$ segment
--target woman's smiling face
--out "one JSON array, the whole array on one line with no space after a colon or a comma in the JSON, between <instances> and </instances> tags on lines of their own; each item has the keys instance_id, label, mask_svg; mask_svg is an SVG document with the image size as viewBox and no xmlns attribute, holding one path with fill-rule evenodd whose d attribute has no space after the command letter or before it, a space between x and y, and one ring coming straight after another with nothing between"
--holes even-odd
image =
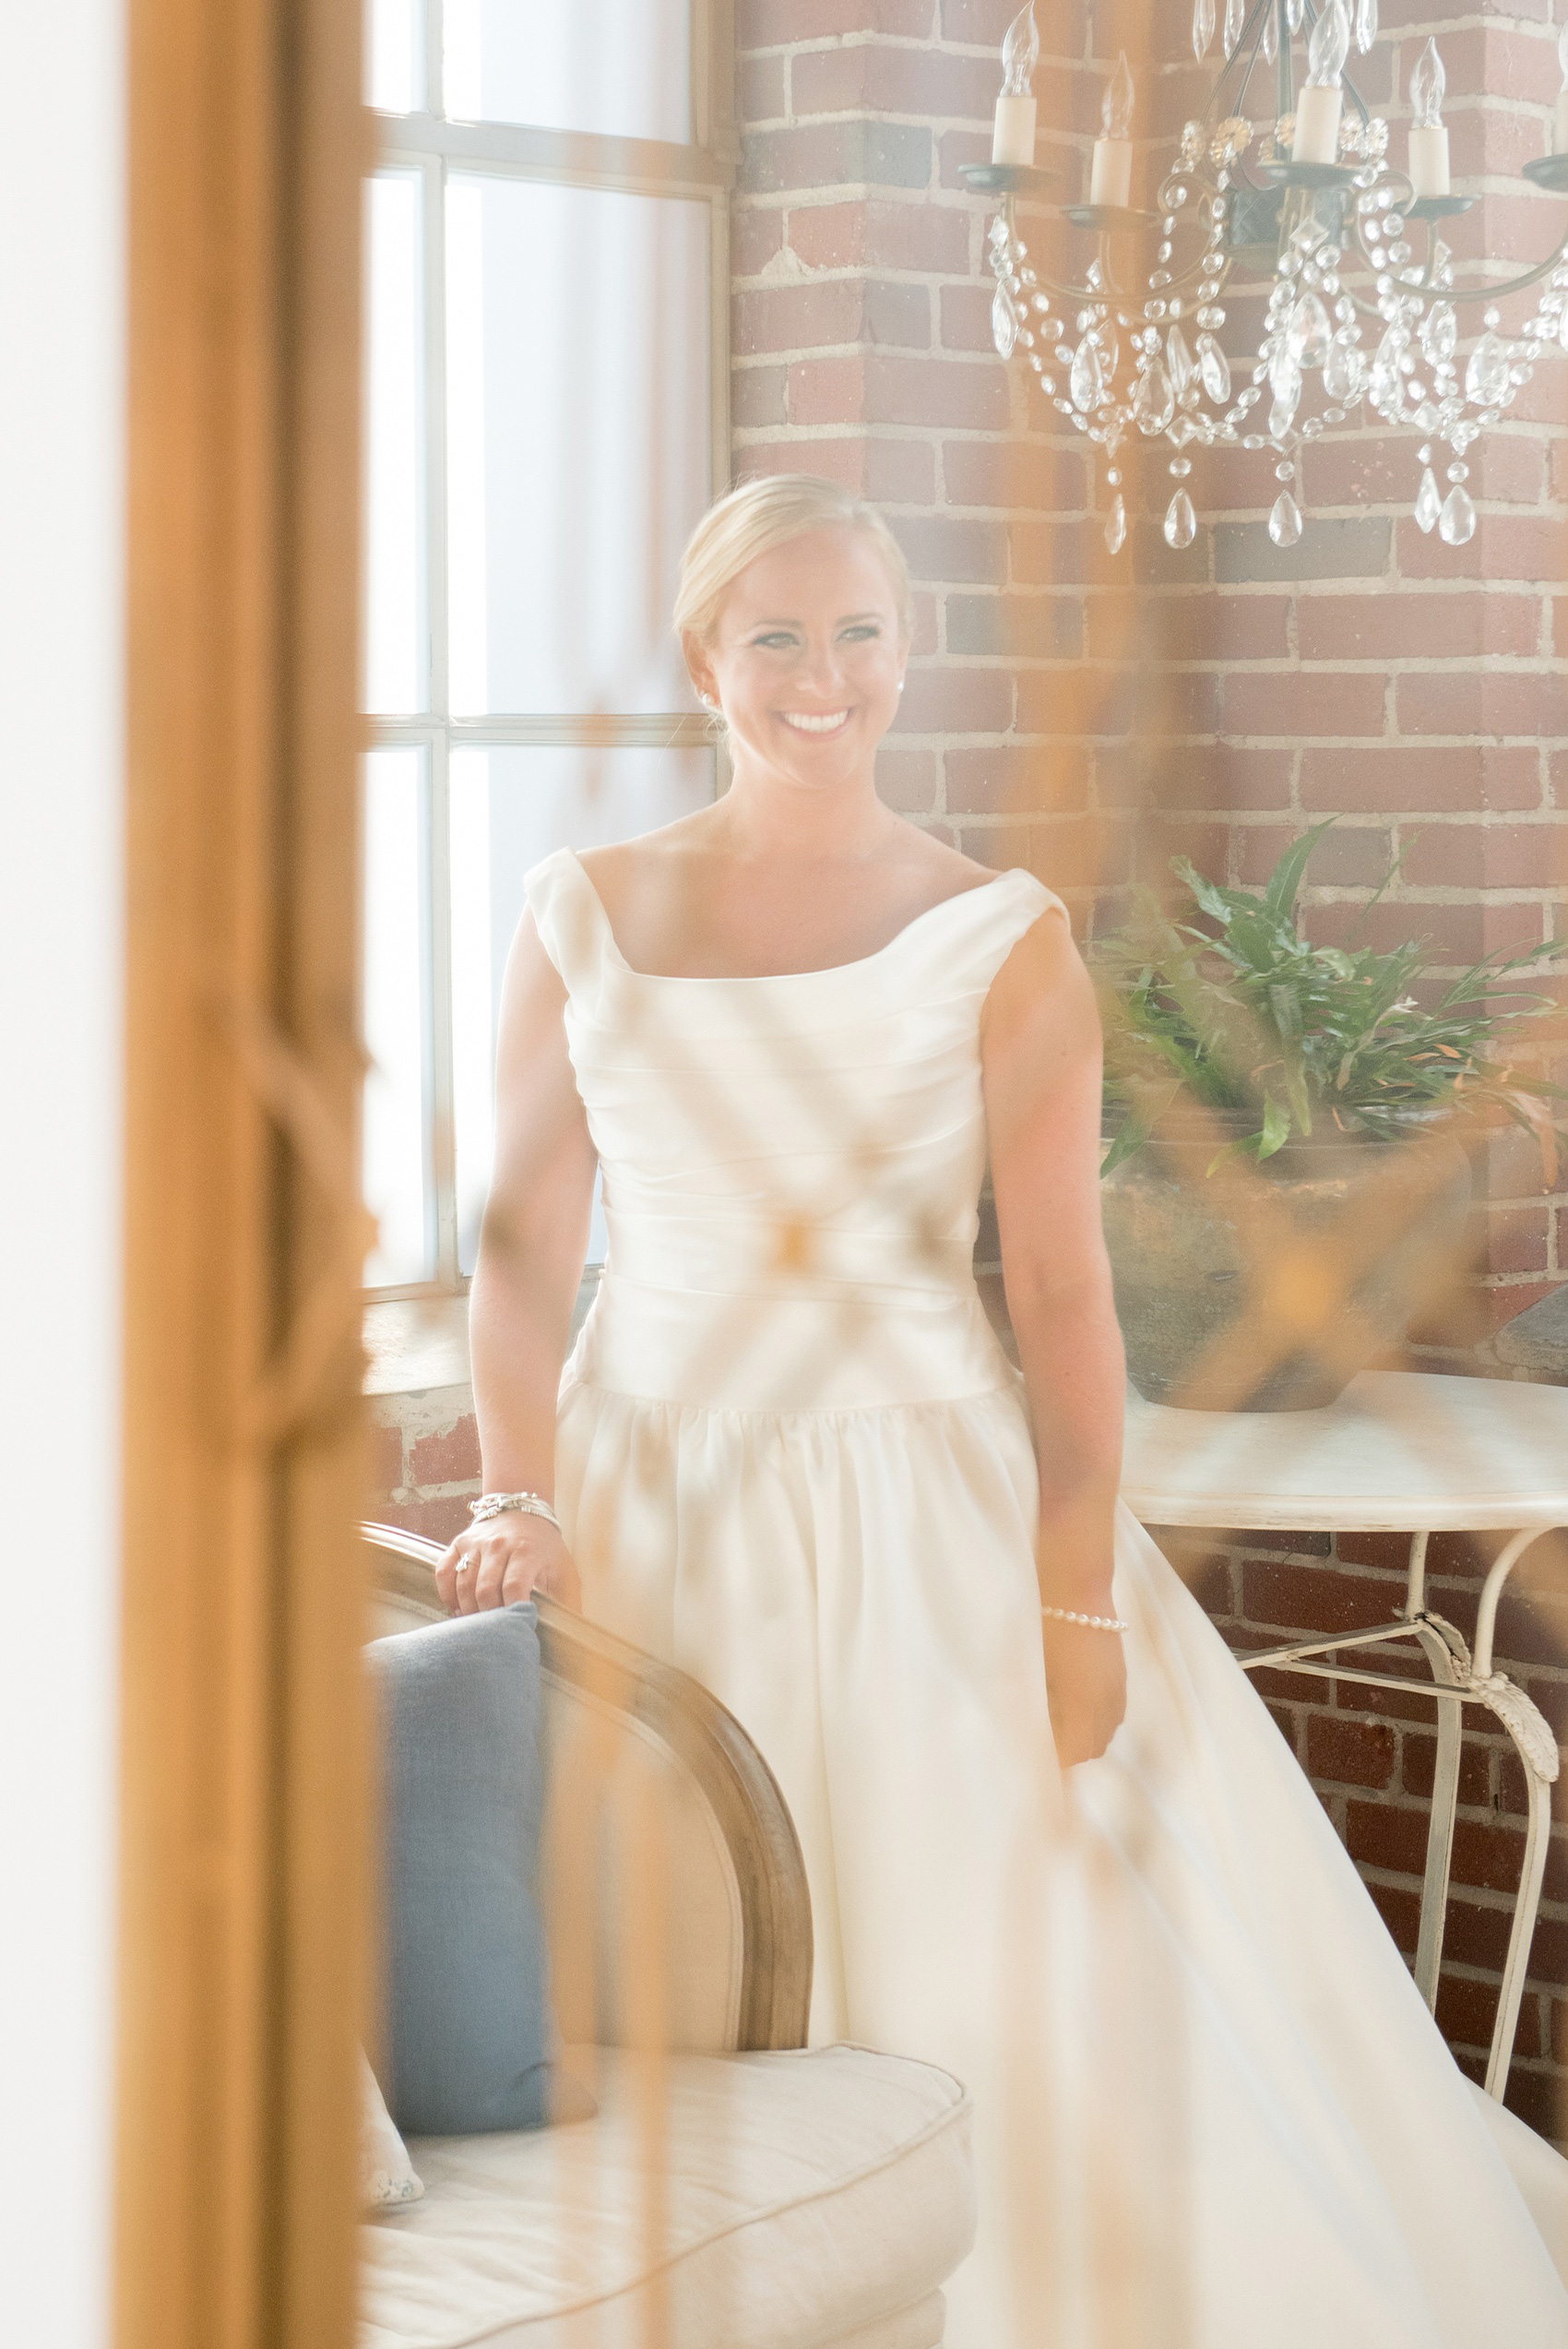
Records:
<instances>
[{"instance_id":1,"label":"woman's smiling face","mask_svg":"<svg viewBox=\"0 0 1568 2349\"><path fill-rule=\"evenodd\" d=\"M896 716L908 649L892 582L873 540L849 525L803 532L760 555L735 578L722 609L714 644L705 647L688 638L685 650L695 681L722 709L737 755L748 755L783 779L814 788L831 784L865 765Z\"/></svg>"}]
</instances>

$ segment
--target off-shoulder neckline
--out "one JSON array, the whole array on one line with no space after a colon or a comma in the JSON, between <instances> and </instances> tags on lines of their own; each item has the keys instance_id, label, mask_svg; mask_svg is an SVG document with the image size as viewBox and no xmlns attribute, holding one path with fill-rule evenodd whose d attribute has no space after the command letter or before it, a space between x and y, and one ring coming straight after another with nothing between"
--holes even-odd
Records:
<instances>
[{"instance_id":1,"label":"off-shoulder neckline","mask_svg":"<svg viewBox=\"0 0 1568 2349\"><path fill-rule=\"evenodd\" d=\"M880 948L850 961L802 971L770 973L724 974L655 973L640 972L627 961L617 944L606 907L577 852L568 847L560 852L580 880L592 900L609 953L624 975L649 984L685 986L753 986L839 976L865 970L884 960L921 926L954 905L985 895L1007 881L1036 878L1022 868L1009 868L938 901L909 920Z\"/></svg>"}]
</instances>

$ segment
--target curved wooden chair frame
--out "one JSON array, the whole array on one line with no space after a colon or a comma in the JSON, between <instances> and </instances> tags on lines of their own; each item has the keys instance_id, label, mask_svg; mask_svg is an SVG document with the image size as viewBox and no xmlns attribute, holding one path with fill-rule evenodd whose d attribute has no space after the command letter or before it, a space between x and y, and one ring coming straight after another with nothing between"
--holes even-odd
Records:
<instances>
[{"instance_id":1,"label":"curved wooden chair frame","mask_svg":"<svg viewBox=\"0 0 1568 2349\"><path fill-rule=\"evenodd\" d=\"M772 1771L738 1721L696 1681L542 1597L537 1599L541 1664L545 1674L636 1720L694 1778L722 1834L735 1872L742 1910L742 1954L737 2049L744 2051L792 2049L805 2045L813 1966L811 1906L802 1856L792 1819ZM404 1608L436 1621L446 1619L434 1578L443 1547L396 1527L365 1522L360 1532L375 1555L375 1587Z\"/></svg>"}]
</instances>

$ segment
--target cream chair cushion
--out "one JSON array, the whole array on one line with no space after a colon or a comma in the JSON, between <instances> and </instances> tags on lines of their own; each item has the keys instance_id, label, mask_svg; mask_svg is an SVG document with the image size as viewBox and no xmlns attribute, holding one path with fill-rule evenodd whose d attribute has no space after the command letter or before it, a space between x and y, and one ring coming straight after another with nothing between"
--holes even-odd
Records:
<instances>
[{"instance_id":1,"label":"cream chair cushion","mask_svg":"<svg viewBox=\"0 0 1568 2349\"><path fill-rule=\"evenodd\" d=\"M941 2283L969 2247L974 2225L968 2095L951 2077L929 2066L846 2047L715 2057L687 2055L668 2058L668 2100L649 2096L636 2057L600 2047L572 2052L600 2103L596 2120L548 2131L411 2141L410 2152L427 2188L423 2201L379 2216L362 2229L361 2349L644 2349L657 2294L666 2296L668 2338L687 2349L929 2349L942 2340ZM647 2179L660 2132L670 2212L660 2248L651 2239Z\"/></svg>"}]
</instances>

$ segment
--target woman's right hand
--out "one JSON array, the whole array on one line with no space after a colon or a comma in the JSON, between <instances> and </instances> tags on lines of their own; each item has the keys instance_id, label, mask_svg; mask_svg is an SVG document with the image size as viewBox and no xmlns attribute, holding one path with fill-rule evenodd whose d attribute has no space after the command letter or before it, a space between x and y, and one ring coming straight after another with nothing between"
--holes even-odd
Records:
<instances>
[{"instance_id":1,"label":"woman's right hand","mask_svg":"<svg viewBox=\"0 0 1568 2349\"><path fill-rule=\"evenodd\" d=\"M442 1602L451 1613L471 1614L529 1599L537 1590L576 1614L582 1611L582 1592L577 1570L559 1530L546 1519L530 1512L509 1509L463 1531L449 1545L435 1571Z\"/></svg>"},{"instance_id":2,"label":"woman's right hand","mask_svg":"<svg viewBox=\"0 0 1568 2349\"><path fill-rule=\"evenodd\" d=\"M1126 1665L1122 1636L1048 1616L1042 1622L1049 1710L1059 1764L1063 1770L1102 1756L1124 1716L1126 1702ZM1100 1603L1108 1612L1114 1612L1108 1594Z\"/></svg>"}]
</instances>

